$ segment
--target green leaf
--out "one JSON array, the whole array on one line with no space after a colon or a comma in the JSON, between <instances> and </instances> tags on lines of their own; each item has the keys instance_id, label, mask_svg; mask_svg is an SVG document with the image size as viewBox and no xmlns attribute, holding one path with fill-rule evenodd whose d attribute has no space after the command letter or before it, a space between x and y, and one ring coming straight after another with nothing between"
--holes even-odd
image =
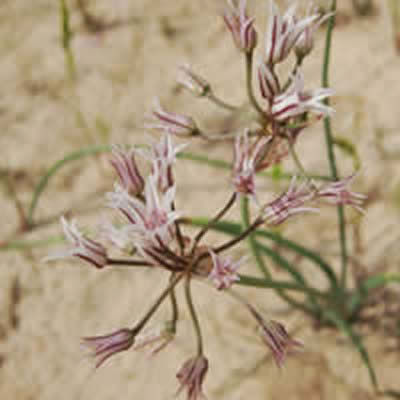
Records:
<instances>
[{"instance_id":1,"label":"green leaf","mask_svg":"<svg viewBox=\"0 0 400 400\"><path fill-rule=\"evenodd\" d=\"M350 312L354 312L357 308L361 306L361 305L368 296L370 291L387 285L391 283L400 283L400 275L393 275L387 274L385 275L376 275L368 278L363 281L360 285L359 289L350 297L349 301L349 305Z\"/></svg>"},{"instance_id":2,"label":"green leaf","mask_svg":"<svg viewBox=\"0 0 400 400\"><path fill-rule=\"evenodd\" d=\"M325 293L322 292L316 289L310 288L296 283L285 281L279 281L267 278L262 278L250 276L249 275L239 274L240 280L236 282L236 284L246 286L261 288L281 289L297 291L310 294L321 297L325 297Z\"/></svg>"},{"instance_id":3,"label":"green leaf","mask_svg":"<svg viewBox=\"0 0 400 400\"><path fill-rule=\"evenodd\" d=\"M110 151L110 146L101 145L103 146L95 146L82 149L71 153L55 163L48 170L42 177L36 187L33 194L28 213L28 224L33 226L33 221L34 213L36 209L41 195L45 189L53 175L57 173L59 169L73 161L79 160L87 156L104 152Z\"/></svg>"},{"instance_id":4,"label":"green leaf","mask_svg":"<svg viewBox=\"0 0 400 400\"><path fill-rule=\"evenodd\" d=\"M0 251L20 250L25 249L29 249L39 247L45 247L53 245L58 243L62 243L65 239L61 236L53 236L45 239L31 240L17 240L10 242L6 243L6 245L0 247Z\"/></svg>"},{"instance_id":5,"label":"green leaf","mask_svg":"<svg viewBox=\"0 0 400 400\"><path fill-rule=\"evenodd\" d=\"M275 233L260 229L256 231L254 235L267 238L293 251L314 262L326 276L335 290L339 290L337 279L330 265L323 260L318 254L288 239L283 238L282 236ZM241 233L241 224L229 221L218 221L211 229L231 235L236 236ZM190 218L189 224L200 226L207 224L208 219L200 217Z\"/></svg>"},{"instance_id":6,"label":"green leaf","mask_svg":"<svg viewBox=\"0 0 400 400\"><path fill-rule=\"evenodd\" d=\"M339 329L345 333L351 340L353 344L359 352L364 363L368 370L369 375L372 383L375 389L379 388L376 376L375 371L370 360L369 355L362 341L362 338L358 334L354 332L350 324L341 318L335 313L330 311L325 311L324 316L330 321Z\"/></svg>"}]
</instances>

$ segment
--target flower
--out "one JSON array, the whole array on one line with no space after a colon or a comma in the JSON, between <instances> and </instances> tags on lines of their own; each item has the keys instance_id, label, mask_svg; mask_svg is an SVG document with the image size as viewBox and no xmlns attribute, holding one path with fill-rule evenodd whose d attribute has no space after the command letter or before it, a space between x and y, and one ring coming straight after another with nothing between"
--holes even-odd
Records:
<instances>
[{"instance_id":1,"label":"flower","mask_svg":"<svg viewBox=\"0 0 400 400\"><path fill-rule=\"evenodd\" d=\"M270 67L269 65L263 62L258 65L258 80L260 91L262 97L267 100L271 103L273 99L280 91L280 86L279 81L276 75Z\"/></svg>"},{"instance_id":2,"label":"flower","mask_svg":"<svg viewBox=\"0 0 400 400\"><path fill-rule=\"evenodd\" d=\"M163 109L158 99L155 102L152 112L153 121L146 124L146 127L150 129L162 130L172 134L183 136L189 135L194 135L198 133L198 129L194 121L191 117L187 116L166 111L167 110Z\"/></svg>"},{"instance_id":3,"label":"flower","mask_svg":"<svg viewBox=\"0 0 400 400\"><path fill-rule=\"evenodd\" d=\"M235 142L234 151L233 176L233 183L237 192L248 195L255 195L255 174L258 170L258 165L262 160L266 152L268 143L271 139L264 137L260 138L255 144L250 144L248 136L248 130L246 130L243 135L238 135Z\"/></svg>"},{"instance_id":4,"label":"flower","mask_svg":"<svg viewBox=\"0 0 400 400\"><path fill-rule=\"evenodd\" d=\"M124 188L134 195L138 195L143 191L144 185L144 181L137 167L136 162L134 157L136 150L133 148L125 152L121 147L113 146L112 151L113 158L110 161L112 165L116 171L119 177L121 183Z\"/></svg>"},{"instance_id":5,"label":"flower","mask_svg":"<svg viewBox=\"0 0 400 400\"><path fill-rule=\"evenodd\" d=\"M242 259L234 263L230 258L223 258L213 252L214 251L209 250L213 263L213 268L208 276L209 279L212 280L218 290L225 289L231 287L233 283L239 281L240 279L237 271L240 266L244 260Z\"/></svg>"},{"instance_id":6,"label":"flower","mask_svg":"<svg viewBox=\"0 0 400 400\"><path fill-rule=\"evenodd\" d=\"M113 208L117 209L128 219L131 224L128 232L134 237L135 245L138 248L144 246L157 245L161 242L166 245L173 237L173 230L170 225L180 216L177 212L172 210L172 206L175 196L175 186L171 187L164 193L160 193L157 189L157 177L154 175L149 175L145 183L144 196L144 201L134 197L130 196L128 192L116 183L114 192L108 193L109 205Z\"/></svg>"},{"instance_id":7,"label":"flower","mask_svg":"<svg viewBox=\"0 0 400 400\"><path fill-rule=\"evenodd\" d=\"M129 252L132 250L132 239L129 233L130 227L129 225L125 225L120 227L115 226L112 222L108 221L104 221L101 225L101 229L100 231L101 237L110 242L111 244L124 251Z\"/></svg>"},{"instance_id":8,"label":"flower","mask_svg":"<svg viewBox=\"0 0 400 400\"><path fill-rule=\"evenodd\" d=\"M272 108L272 115L275 120L282 121L302 114L306 112L312 112L317 114L320 116L328 116L333 114L334 110L321 102L326 98L333 95L333 91L329 88L322 88L311 90L305 90L303 75L299 69L296 74L292 78L292 82L286 91L280 95L274 98Z\"/></svg>"},{"instance_id":9,"label":"flower","mask_svg":"<svg viewBox=\"0 0 400 400\"><path fill-rule=\"evenodd\" d=\"M280 323L276 321L272 320L265 321L261 317L258 321L260 324L262 334L262 338L264 342L270 349L277 365L280 369L282 367L286 358L287 354L291 352L302 348L303 346L302 342L292 338L288 333L284 326Z\"/></svg>"},{"instance_id":10,"label":"flower","mask_svg":"<svg viewBox=\"0 0 400 400\"><path fill-rule=\"evenodd\" d=\"M210 93L211 89L210 85L205 79L193 72L193 71L188 64L184 64L179 67L181 74L178 78L178 82L184 87L195 95L200 97L205 96Z\"/></svg>"},{"instance_id":11,"label":"flower","mask_svg":"<svg viewBox=\"0 0 400 400\"><path fill-rule=\"evenodd\" d=\"M303 206L306 202L312 200L316 196L314 192L307 188L307 183L304 183L298 187L296 187L296 178L294 177L291 182L288 190L273 201L269 203L262 208L262 216L266 221L268 223L272 225L278 225L284 222L289 217L296 214L306 212L317 212L317 209Z\"/></svg>"},{"instance_id":12,"label":"flower","mask_svg":"<svg viewBox=\"0 0 400 400\"><path fill-rule=\"evenodd\" d=\"M176 146L173 145L171 135L166 133L161 137L160 141L153 144L149 152L144 152L153 164L153 173L157 178L157 185L159 190L164 193L171 187L174 185L172 169L173 164L176 162L176 156L182 149L186 147L186 143Z\"/></svg>"},{"instance_id":13,"label":"flower","mask_svg":"<svg viewBox=\"0 0 400 400\"><path fill-rule=\"evenodd\" d=\"M112 333L107 335L82 338L82 345L90 351L92 356L97 360L95 364L96 368L100 367L108 358L117 353L127 350L134 344L135 336L133 331L125 328Z\"/></svg>"},{"instance_id":14,"label":"flower","mask_svg":"<svg viewBox=\"0 0 400 400\"><path fill-rule=\"evenodd\" d=\"M300 35L295 47L296 54L299 59L303 59L305 57L313 50L314 44L314 35L318 28L328 19L335 13L328 13L324 15L320 14L313 14L317 16L303 31ZM311 16L314 7L311 1L306 15Z\"/></svg>"},{"instance_id":15,"label":"flower","mask_svg":"<svg viewBox=\"0 0 400 400\"><path fill-rule=\"evenodd\" d=\"M208 360L204 356L200 355L190 359L186 361L178 372L176 376L181 385L178 391L179 394L185 387L187 394L187 400L197 400L204 397L202 390L202 385L206 375L208 368Z\"/></svg>"},{"instance_id":16,"label":"flower","mask_svg":"<svg viewBox=\"0 0 400 400\"><path fill-rule=\"evenodd\" d=\"M329 203L337 205L352 205L355 209L361 213L365 212L363 208L361 207L364 201L367 197L366 195L350 191L348 187L356 175L355 173L341 180L330 183L324 186L316 192L317 197L327 201Z\"/></svg>"},{"instance_id":17,"label":"flower","mask_svg":"<svg viewBox=\"0 0 400 400\"><path fill-rule=\"evenodd\" d=\"M248 18L246 10L246 0L239 0L239 4L235 5L233 1L229 0L228 5L223 15L223 18L228 28L231 32L236 46L240 51L247 53L251 52L257 46L257 33L253 25L254 21L254 18Z\"/></svg>"},{"instance_id":18,"label":"flower","mask_svg":"<svg viewBox=\"0 0 400 400\"><path fill-rule=\"evenodd\" d=\"M273 65L286 59L290 52L297 43L305 29L317 19L318 15L307 16L306 18L299 20L295 17L296 5L291 6L283 16L280 15L279 10L274 1L270 0L270 12L268 28L266 34L266 61L269 65Z\"/></svg>"},{"instance_id":19,"label":"flower","mask_svg":"<svg viewBox=\"0 0 400 400\"><path fill-rule=\"evenodd\" d=\"M107 253L105 247L99 243L88 238L79 231L74 220L69 223L64 217L61 217L60 221L62 225L66 239L72 244L72 247L49 256L44 259L47 261L68 257L76 256L84 260L98 268L103 268L107 263Z\"/></svg>"}]
</instances>

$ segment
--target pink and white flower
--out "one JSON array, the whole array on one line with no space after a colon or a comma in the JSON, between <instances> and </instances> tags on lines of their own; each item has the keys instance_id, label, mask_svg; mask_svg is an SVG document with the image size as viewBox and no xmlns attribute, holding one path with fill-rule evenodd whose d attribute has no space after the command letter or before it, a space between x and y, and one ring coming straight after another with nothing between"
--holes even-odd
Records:
<instances>
[{"instance_id":1,"label":"pink and white flower","mask_svg":"<svg viewBox=\"0 0 400 400\"><path fill-rule=\"evenodd\" d=\"M157 185L159 190L164 193L171 187L174 185L174 181L172 168L176 161L176 155L186 147L186 144L182 144L175 146L172 141L171 135L165 133L158 142L152 144L150 151L144 153L153 164L153 173L157 178Z\"/></svg>"},{"instance_id":2,"label":"pink and white flower","mask_svg":"<svg viewBox=\"0 0 400 400\"><path fill-rule=\"evenodd\" d=\"M356 175L355 173L347 177L338 181L330 183L324 186L318 190L316 194L318 198L322 199L331 204L338 205L349 205L353 207L361 213L365 212L362 206L367 197L366 195L358 193L352 191L348 188L350 184Z\"/></svg>"},{"instance_id":3,"label":"pink and white flower","mask_svg":"<svg viewBox=\"0 0 400 400\"><path fill-rule=\"evenodd\" d=\"M133 148L127 151L122 148L118 146L112 146L112 154L113 158L110 160L111 164L114 168L118 175L121 183L124 188L134 195L138 195L143 191L144 185L144 181L142 177L136 164L135 157L136 150Z\"/></svg>"},{"instance_id":4,"label":"pink and white flower","mask_svg":"<svg viewBox=\"0 0 400 400\"><path fill-rule=\"evenodd\" d=\"M308 16L300 20L295 17L296 5L291 6L288 10L282 17L277 6L273 0L270 0L270 13L268 27L266 34L266 49L266 62L271 66L280 62L286 59L300 38L305 29L313 23L318 17L317 15Z\"/></svg>"},{"instance_id":5,"label":"pink and white flower","mask_svg":"<svg viewBox=\"0 0 400 400\"><path fill-rule=\"evenodd\" d=\"M206 95L210 93L211 89L209 82L197 74L192 70L188 64L184 64L179 67L181 73L178 79L178 83L197 96L201 97Z\"/></svg>"},{"instance_id":6,"label":"pink and white flower","mask_svg":"<svg viewBox=\"0 0 400 400\"><path fill-rule=\"evenodd\" d=\"M204 380L208 370L208 360L203 356L197 356L186 361L178 372L176 376L181 385L178 391L179 394L183 389L186 389L187 396L187 400L199 400L204 398L202 387Z\"/></svg>"},{"instance_id":7,"label":"pink and white flower","mask_svg":"<svg viewBox=\"0 0 400 400\"><path fill-rule=\"evenodd\" d=\"M255 175L258 170L257 168L266 152L270 139L265 137L260 138L254 143L250 143L248 135L248 130L246 130L243 135L238 135L235 142L234 151L233 176L233 183L237 192L247 195L255 196Z\"/></svg>"},{"instance_id":8,"label":"pink and white flower","mask_svg":"<svg viewBox=\"0 0 400 400\"><path fill-rule=\"evenodd\" d=\"M135 335L133 331L129 329L121 329L117 331L107 335L82 338L82 346L90 351L90 355L94 357L96 361L95 365L98 369L106 360L115 354L124 351L128 350L134 343L135 339Z\"/></svg>"},{"instance_id":9,"label":"pink and white flower","mask_svg":"<svg viewBox=\"0 0 400 400\"><path fill-rule=\"evenodd\" d=\"M306 112L312 112L321 117L333 115L334 109L322 103L324 99L333 95L332 89L328 88L322 88L311 90L304 90L304 80L303 75L299 69L296 74L293 76L291 84L285 92L274 98L272 108L272 115L275 120L279 121L283 121L302 114Z\"/></svg>"},{"instance_id":10,"label":"pink and white flower","mask_svg":"<svg viewBox=\"0 0 400 400\"><path fill-rule=\"evenodd\" d=\"M278 367L281 369L287 356L291 352L299 350L303 348L303 343L297 340L292 338L288 333L285 327L280 323L276 321L272 320L266 321L262 319L259 320L263 341L268 347L271 351L275 361Z\"/></svg>"},{"instance_id":11,"label":"pink and white flower","mask_svg":"<svg viewBox=\"0 0 400 400\"><path fill-rule=\"evenodd\" d=\"M228 0L228 6L223 15L224 21L231 33L236 47L241 51L247 53L251 52L257 46L257 33L253 25L254 21L254 18L249 18L246 9L246 0L239 0L239 4L237 6L232 0Z\"/></svg>"},{"instance_id":12,"label":"pink and white flower","mask_svg":"<svg viewBox=\"0 0 400 400\"><path fill-rule=\"evenodd\" d=\"M134 239L135 246L152 245L158 246L160 240L165 244L169 243L173 238L173 230L171 226L180 215L171 208L175 197L175 186L171 187L164 193L160 193L157 188L157 177L151 174L146 180L144 192L144 201L131 196L127 191L116 183L114 192L108 194L109 203L111 207L117 209L128 219L131 224L129 231Z\"/></svg>"},{"instance_id":13,"label":"pink and white flower","mask_svg":"<svg viewBox=\"0 0 400 400\"><path fill-rule=\"evenodd\" d=\"M296 44L295 49L297 56L301 59L305 57L313 50L314 44L314 37L315 33L322 24L327 20L332 17L333 13L328 13L324 15L317 13L313 14L315 7L311 1L307 11L307 16L316 16L316 18L304 29L299 38Z\"/></svg>"},{"instance_id":14,"label":"pink and white flower","mask_svg":"<svg viewBox=\"0 0 400 400\"><path fill-rule=\"evenodd\" d=\"M274 97L280 93L280 86L279 81L277 76L273 70L269 65L263 62L258 65L258 81L260 89L261 96L269 102L271 103Z\"/></svg>"},{"instance_id":15,"label":"pink and white flower","mask_svg":"<svg viewBox=\"0 0 400 400\"><path fill-rule=\"evenodd\" d=\"M243 258L237 262L233 262L230 258L226 257L222 257L213 252L214 251L209 250L213 263L213 268L208 276L208 277L214 284L218 290L225 289L229 288L236 282L240 280L239 276L237 271L244 260Z\"/></svg>"},{"instance_id":16,"label":"pink and white flower","mask_svg":"<svg viewBox=\"0 0 400 400\"><path fill-rule=\"evenodd\" d=\"M84 260L98 268L103 268L107 263L107 252L104 246L98 242L88 238L79 231L74 220L69 223L64 217L60 219L66 239L73 245L68 249L60 251L45 258L46 262L47 261L69 257L78 257Z\"/></svg>"},{"instance_id":17,"label":"pink and white flower","mask_svg":"<svg viewBox=\"0 0 400 400\"><path fill-rule=\"evenodd\" d=\"M145 125L146 128L165 131L166 132L180 136L189 136L194 135L198 133L198 129L195 122L191 117L175 113L169 112L163 109L158 99L157 99L154 104L152 112L152 120Z\"/></svg>"},{"instance_id":18,"label":"pink and white flower","mask_svg":"<svg viewBox=\"0 0 400 400\"><path fill-rule=\"evenodd\" d=\"M301 213L308 212L318 212L318 210L314 208L304 206L305 203L315 198L315 192L309 188L306 182L297 187L296 184L296 179L294 176L287 191L271 202L265 205L262 209L262 216L269 225L278 225L282 223L291 216Z\"/></svg>"}]
</instances>

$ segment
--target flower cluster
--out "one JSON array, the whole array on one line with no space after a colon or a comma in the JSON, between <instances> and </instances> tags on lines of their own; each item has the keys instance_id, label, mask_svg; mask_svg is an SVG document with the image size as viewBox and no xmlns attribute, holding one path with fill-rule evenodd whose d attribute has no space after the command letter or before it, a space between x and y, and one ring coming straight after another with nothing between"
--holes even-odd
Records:
<instances>
[{"instance_id":1,"label":"flower cluster","mask_svg":"<svg viewBox=\"0 0 400 400\"><path fill-rule=\"evenodd\" d=\"M197 340L197 353L185 362L176 375L180 385L179 391L186 390L188 400L196 400L204 396L202 387L210 364L204 354L201 326L195 309L190 287L193 277L201 281L208 280L218 291L228 291L244 305L260 328L263 341L272 353L277 365L281 367L288 353L301 347L302 343L292 338L280 322L263 318L256 308L234 292L233 286L241 282L240 268L245 262L223 254L255 232L261 225L276 226L299 214L318 211L311 203L321 202L337 205L350 205L360 212L365 197L348 189L354 174L342 180L320 184L313 181L307 175L294 151L294 146L299 133L311 123L310 114L316 114L318 118L330 116L334 111L324 101L333 94L330 88L306 89L301 68L303 60L313 49L313 35L327 17L312 13L310 9L305 17L297 17L295 5L282 15L272 0L262 59L256 69L260 101L253 92L253 53L256 48L258 34L246 7L246 0L230 0L223 17L236 45L247 61L247 98L254 111L250 125L234 135L231 194L226 204L191 237L184 229L192 221L177 205L177 184L174 172L178 154L185 148L184 144L174 145L172 136L211 139L217 135L207 135L192 117L164 110L157 101L146 127L163 133L161 138L141 149L113 146L111 163L118 177L112 192L106 194L108 206L117 213L117 219L103 224L101 237L124 254L123 258L113 258L109 249L100 240L94 240L79 231L74 221L60 220L71 247L48 258L79 257L99 269L108 266L143 267L163 270L169 272L169 282L143 317L131 327L118 330L108 335L84 338L83 343L92 353L98 367L115 354L130 349L151 348L152 354L160 351L173 341L179 316L179 305L175 296L175 287L183 281L185 285L185 295ZM232 239L219 243L208 244L204 239L207 233L244 195L254 199L257 209L254 219L246 222L246 227ZM268 203L261 200L263 196L256 184L256 174L280 162L291 154L300 170L300 184L294 177L287 190ZM181 70L180 84L197 96L206 98L227 111L240 114L241 110L217 98L208 82L185 65ZM171 317L159 330L150 334L144 334L143 329L166 298L171 300ZM278 75L276 66L289 59L292 54L296 60L292 74L284 80ZM216 139L228 143L224 131ZM147 168L138 163L139 156Z\"/></svg>"}]
</instances>

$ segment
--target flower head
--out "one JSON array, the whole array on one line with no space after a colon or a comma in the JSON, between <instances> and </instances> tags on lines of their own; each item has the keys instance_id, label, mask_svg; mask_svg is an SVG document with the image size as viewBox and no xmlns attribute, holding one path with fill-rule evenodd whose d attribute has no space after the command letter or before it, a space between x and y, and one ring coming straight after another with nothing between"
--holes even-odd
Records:
<instances>
[{"instance_id":1,"label":"flower head","mask_svg":"<svg viewBox=\"0 0 400 400\"><path fill-rule=\"evenodd\" d=\"M108 194L109 203L111 207L119 210L130 222L130 226L129 231L133 238L137 247L152 245L158 245L161 240L166 245L173 237L173 231L170 226L179 217L178 213L172 210L172 205L175 195L175 186L171 187L164 193L160 193L157 187L157 177L151 174L146 180L144 192L144 201L131 196L127 191L117 184L115 186L115 191Z\"/></svg>"},{"instance_id":2,"label":"flower head","mask_svg":"<svg viewBox=\"0 0 400 400\"><path fill-rule=\"evenodd\" d=\"M316 208L304 207L304 204L314 198L315 193L309 189L306 182L297 187L296 184L296 180L295 176L292 180L288 190L273 201L264 206L262 210L262 216L266 221L268 223L272 225L278 225L284 222L290 216L305 212L314 212L318 211Z\"/></svg>"},{"instance_id":3,"label":"flower head","mask_svg":"<svg viewBox=\"0 0 400 400\"><path fill-rule=\"evenodd\" d=\"M272 115L275 120L282 121L302 114L306 112L312 112L317 114L320 116L328 116L333 114L334 110L321 101L328 97L333 95L332 89L326 88L322 88L311 90L305 90L303 75L299 69L296 74L292 78L291 84L285 92L274 98L272 108Z\"/></svg>"},{"instance_id":4,"label":"flower head","mask_svg":"<svg viewBox=\"0 0 400 400\"><path fill-rule=\"evenodd\" d=\"M277 321L271 320L266 321L261 318L259 321L262 334L262 338L264 342L270 349L277 365L280 369L283 365L285 360L288 353L295 351L302 348L303 344L299 341L291 337L283 325Z\"/></svg>"},{"instance_id":5,"label":"flower head","mask_svg":"<svg viewBox=\"0 0 400 400\"><path fill-rule=\"evenodd\" d=\"M194 121L191 117L187 116L166 111L160 104L159 100L156 100L152 111L152 116L153 120L146 124L146 127L150 129L162 130L163 131L180 136L188 136L197 134L198 129Z\"/></svg>"},{"instance_id":6,"label":"flower head","mask_svg":"<svg viewBox=\"0 0 400 400\"><path fill-rule=\"evenodd\" d=\"M248 195L255 195L255 174L258 170L258 166L261 162L266 151L268 143L270 139L263 137L253 144L250 143L247 129L243 135L238 135L235 142L234 153L233 178L233 183L237 192Z\"/></svg>"},{"instance_id":7,"label":"flower head","mask_svg":"<svg viewBox=\"0 0 400 400\"><path fill-rule=\"evenodd\" d=\"M110 161L118 175L122 186L127 190L134 195L138 195L143 191L144 185L144 181L139 171L134 157L136 150L133 148L127 151L123 150L122 148L117 146L113 146L112 151L113 158Z\"/></svg>"},{"instance_id":8,"label":"flower head","mask_svg":"<svg viewBox=\"0 0 400 400\"><path fill-rule=\"evenodd\" d=\"M288 9L288 10L282 17L277 6L273 0L270 0L270 12L268 28L266 34L266 62L271 65L281 62L287 58L290 52L297 43L305 29L313 23L318 17L317 15L308 16L300 20L295 17L296 6L294 5Z\"/></svg>"},{"instance_id":9,"label":"flower head","mask_svg":"<svg viewBox=\"0 0 400 400\"><path fill-rule=\"evenodd\" d=\"M197 356L186 361L178 372L176 376L181 385L178 391L178 393L185 388L187 393L187 400L198 400L205 397L202 390L202 385L206 375L208 368L208 360L203 356Z\"/></svg>"},{"instance_id":10,"label":"flower head","mask_svg":"<svg viewBox=\"0 0 400 400\"><path fill-rule=\"evenodd\" d=\"M341 180L330 183L324 186L316 192L317 197L326 201L331 204L340 205L349 205L354 207L358 212L364 213L362 206L364 201L367 197L366 195L358 193L351 191L348 187L356 175L357 174L353 174Z\"/></svg>"},{"instance_id":11,"label":"flower head","mask_svg":"<svg viewBox=\"0 0 400 400\"><path fill-rule=\"evenodd\" d=\"M257 33L253 25L254 21L254 18L248 18L246 10L246 0L239 0L239 4L237 5L231 0L228 1L228 6L225 11L223 17L228 28L231 32L236 46L240 51L247 53L252 51L257 46Z\"/></svg>"},{"instance_id":12,"label":"flower head","mask_svg":"<svg viewBox=\"0 0 400 400\"><path fill-rule=\"evenodd\" d=\"M105 247L99 243L88 238L79 231L74 220L69 223L63 216L60 220L62 225L66 239L72 244L71 248L67 249L46 257L46 261L62 258L74 256L78 257L84 260L98 268L104 267L107 263L107 253Z\"/></svg>"},{"instance_id":13,"label":"flower head","mask_svg":"<svg viewBox=\"0 0 400 400\"><path fill-rule=\"evenodd\" d=\"M210 250L209 252L212 258L213 264L213 268L208 276L209 279L213 281L214 284L218 290L225 289L231 287L233 283L239 281L240 279L237 271L240 266L244 260L242 259L234 263L230 258L224 258L216 254Z\"/></svg>"},{"instance_id":14,"label":"flower head","mask_svg":"<svg viewBox=\"0 0 400 400\"><path fill-rule=\"evenodd\" d=\"M192 70L188 64L186 64L179 67L181 74L178 79L178 83L179 83L188 90L197 96L201 97L206 95L210 93L211 88L209 83L203 78L197 74Z\"/></svg>"},{"instance_id":15,"label":"flower head","mask_svg":"<svg viewBox=\"0 0 400 400\"><path fill-rule=\"evenodd\" d=\"M271 103L274 97L279 94L280 90L280 86L279 81L276 75L269 65L263 62L258 65L258 80L260 91L262 97L267 100Z\"/></svg>"},{"instance_id":16,"label":"flower head","mask_svg":"<svg viewBox=\"0 0 400 400\"><path fill-rule=\"evenodd\" d=\"M100 367L108 358L117 353L127 350L134 344L135 336L134 332L129 329L122 329L107 335L90 337L86 337L82 339L82 345L89 350L96 361L96 368Z\"/></svg>"},{"instance_id":17,"label":"flower head","mask_svg":"<svg viewBox=\"0 0 400 400\"><path fill-rule=\"evenodd\" d=\"M174 181L172 168L176 161L176 156L182 149L186 147L186 144L183 144L175 146L173 145L171 135L166 132L161 138L159 142L154 143L151 147L150 151L143 154L147 154L153 165L153 173L157 178L157 185L159 190L164 193L174 185Z\"/></svg>"},{"instance_id":18,"label":"flower head","mask_svg":"<svg viewBox=\"0 0 400 400\"><path fill-rule=\"evenodd\" d=\"M308 25L306 27L300 35L296 44L295 47L296 54L299 59L303 59L305 57L313 50L314 44L314 37L315 33L322 24L334 14L332 13L328 13L324 15L316 13L317 14L313 14L314 10L313 4L311 1L307 12L307 16L316 16L316 18Z\"/></svg>"}]
</instances>

